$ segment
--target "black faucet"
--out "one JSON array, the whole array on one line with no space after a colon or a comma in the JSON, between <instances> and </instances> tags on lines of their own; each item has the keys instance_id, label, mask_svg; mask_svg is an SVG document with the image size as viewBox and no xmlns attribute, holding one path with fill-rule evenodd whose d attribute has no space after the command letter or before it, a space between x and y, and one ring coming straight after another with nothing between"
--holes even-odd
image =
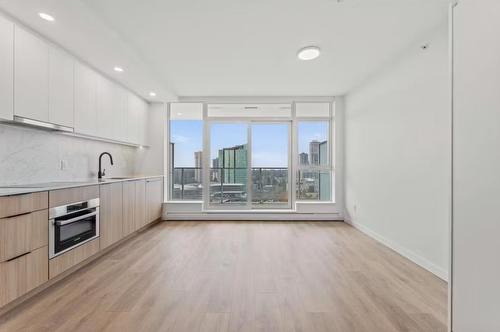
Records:
<instances>
[{"instance_id":1,"label":"black faucet","mask_svg":"<svg viewBox=\"0 0 500 332\"><path fill-rule=\"evenodd\" d=\"M110 159L111 165L113 165L113 159L110 153L106 152L104 152L100 154L99 159L99 166L98 179L102 179L103 176L105 176L105 169L101 171L101 166L102 158L104 155L108 155Z\"/></svg>"}]
</instances>

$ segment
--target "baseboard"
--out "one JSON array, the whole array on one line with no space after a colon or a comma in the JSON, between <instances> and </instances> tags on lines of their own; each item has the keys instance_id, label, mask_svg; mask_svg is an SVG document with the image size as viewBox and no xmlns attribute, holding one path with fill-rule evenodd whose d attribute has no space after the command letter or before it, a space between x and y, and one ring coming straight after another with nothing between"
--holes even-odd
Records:
<instances>
[{"instance_id":1,"label":"baseboard","mask_svg":"<svg viewBox=\"0 0 500 332\"><path fill-rule=\"evenodd\" d=\"M239 213L172 213L172 214L168 213L162 217L164 220L179 221L191 221L189 220L198 221L202 220L211 221L257 221L335 221L343 221L343 217L338 214L320 214L298 213L261 213L257 214L247 213L243 214Z\"/></svg>"},{"instance_id":2,"label":"baseboard","mask_svg":"<svg viewBox=\"0 0 500 332\"><path fill-rule=\"evenodd\" d=\"M444 281L448 282L449 276L448 272L435 264L406 248L382 236L368 227L359 223L354 222L351 220L346 218L345 222L389 248L435 275Z\"/></svg>"}]
</instances>

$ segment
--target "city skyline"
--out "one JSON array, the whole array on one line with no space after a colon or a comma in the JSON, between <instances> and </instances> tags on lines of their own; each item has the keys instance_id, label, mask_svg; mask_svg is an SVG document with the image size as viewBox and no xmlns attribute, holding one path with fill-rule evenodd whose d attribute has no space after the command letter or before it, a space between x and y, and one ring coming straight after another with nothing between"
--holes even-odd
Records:
<instances>
[{"instance_id":1,"label":"city skyline","mask_svg":"<svg viewBox=\"0 0 500 332\"><path fill-rule=\"evenodd\" d=\"M288 125L252 125L252 167L288 167ZM171 140L175 145L175 167L198 167L194 152L202 151L203 128L202 121L181 120L172 122L171 129ZM218 150L233 146L246 144L246 124L217 124L212 127L210 160L212 165L213 159L218 158ZM328 123L322 122L305 122L299 124L299 157L301 153L308 154L311 163L310 143L316 141L321 143L328 140Z\"/></svg>"}]
</instances>

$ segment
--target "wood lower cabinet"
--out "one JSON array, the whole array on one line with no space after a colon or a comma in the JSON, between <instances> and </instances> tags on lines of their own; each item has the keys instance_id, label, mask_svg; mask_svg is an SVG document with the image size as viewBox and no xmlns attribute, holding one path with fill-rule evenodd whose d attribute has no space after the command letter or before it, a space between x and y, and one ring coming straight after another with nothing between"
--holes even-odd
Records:
<instances>
[{"instance_id":1,"label":"wood lower cabinet","mask_svg":"<svg viewBox=\"0 0 500 332\"><path fill-rule=\"evenodd\" d=\"M49 265L50 274L50 278L53 278L87 259L88 258L98 253L100 248L100 242L99 238L98 238L77 247L65 253L50 260Z\"/></svg>"},{"instance_id":2,"label":"wood lower cabinet","mask_svg":"<svg viewBox=\"0 0 500 332\"><path fill-rule=\"evenodd\" d=\"M160 218L162 214L163 194L163 178L155 178L153 179L147 179L146 182L146 224L150 223Z\"/></svg>"},{"instance_id":3,"label":"wood lower cabinet","mask_svg":"<svg viewBox=\"0 0 500 332\"><path fill-rule=\"evenodd\" d=\"M136 200L135 213L135 229L138 230L146 225L146 180L140 180L135 182L135 196Z\"/></svg>"},{"instance_id":4,"label":"wood lower cabinet","mask_svg":"<svg viewBox=\"0 0 500 332\"><path fill-rule=\"evenodd\" d=\"M145 188L146 184L145 180L137 180L135 181L128 181L123 183L123 236L126 236L141 228L146 225L146 212L145 207L146 195Z\"/></svg>"},{"instance_id":5,"label":"wood lower cabinet","mask_svg":"<svg viewBox=\"0 0 500 332\"><path fill-rule=\"evenodd\" d=\"M124 235L123 224L123 183L118 183L104 184L100 186L100 242L101 250L113 244L122 239Z\"/></svg>"},{"instance_id":6,"label":"wood lower cabinet","mask_svg":"<svg viewBox=\"0 0 500 332\"><path fill-rule=\"evenodd\" d=\"M135 193L136 181L128 181L123 183L123 236L127 236L136 230L135 216L136 202L136 197Z\"/></svg>"},{"instance_id":7,"label":"wood lower cabinet","mask_svg":"<svg viewBox=\"0 0 500 332\"><path fill-rule=\"evenodd\" d=\"M48 245L48 210L43 210L11 217L0 219L0 262L8 260L20 255L27 253L35 249Z\"/></svg>"},{"instance_id":8,"label":"wood lower cabinet","mask_svg":"<svg viewBox=\"0 0 500 332\"><path fill-rule=\"evenodd\" d=\"M48 247L45 246L17 258L0 263L0 307L10 302L23 295L46 282L48 279Z\"/></svg>"}]
</instances>

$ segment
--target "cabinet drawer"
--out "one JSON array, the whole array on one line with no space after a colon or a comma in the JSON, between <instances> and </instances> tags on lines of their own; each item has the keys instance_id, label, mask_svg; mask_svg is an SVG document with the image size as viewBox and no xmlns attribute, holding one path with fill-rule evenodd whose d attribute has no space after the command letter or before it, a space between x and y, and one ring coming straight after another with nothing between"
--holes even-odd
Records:
<instances>
[{"instance_id":1,"label":"cabinet drawer","mask_svg":"<svg viewBox=\"0 0 500 332\"><path fill-rule=\"evenodd\" d=\"M48 280L48 247L45 246L20 257L4 262L0 263L0 307L8 303L25 294L31 290L39 286Z\"/></svg>"},{"instance_id":2,"label":"cabinet drawer","mask_svg":"<svg viewBox=\"0 0 500 332\"><path fill-rule=\"evenodd\" d=\"M48 208L48 192L40 192L38 193L33 193L21 195L7 196L0 197L0 218L3 218L17 215L25 213Z\"/></svg>"},{"instance_id":3,"label":"cabinet drawer","mask_svg":"<svg viewBox=\"0 0 500 332\"><path fill-rule=\"evenodd\" d=\"M15 257L48 245L48 210L43 210L12 217L0 219L0 262L6 261Z\"/></svg>"},{"instance_id":4,"label":"cabinet drawer","mask_svg":"<svg viewBox=\"0 0 500 332\"><path fill-rule=\"evenodd\" d=\"M71 188L66 189L54 190L49 192L49 206L50 208L68 204L72 203L85 201L99 197L99 185L90 186Z\"/></svg>"},{"instance_id":5,"label":"cabinet drawer","mask_svg":"<svg viewBox=\"0 0 500 332\"><path fill-rule=\"evenodd\" d=\"M83 261L97 253L98 253L100 247L99 242L100 244L99 238L97 238L71 250L65 253L50 260L49 265L49 274L51 279Z\"/></svg>"}]
</instances>

